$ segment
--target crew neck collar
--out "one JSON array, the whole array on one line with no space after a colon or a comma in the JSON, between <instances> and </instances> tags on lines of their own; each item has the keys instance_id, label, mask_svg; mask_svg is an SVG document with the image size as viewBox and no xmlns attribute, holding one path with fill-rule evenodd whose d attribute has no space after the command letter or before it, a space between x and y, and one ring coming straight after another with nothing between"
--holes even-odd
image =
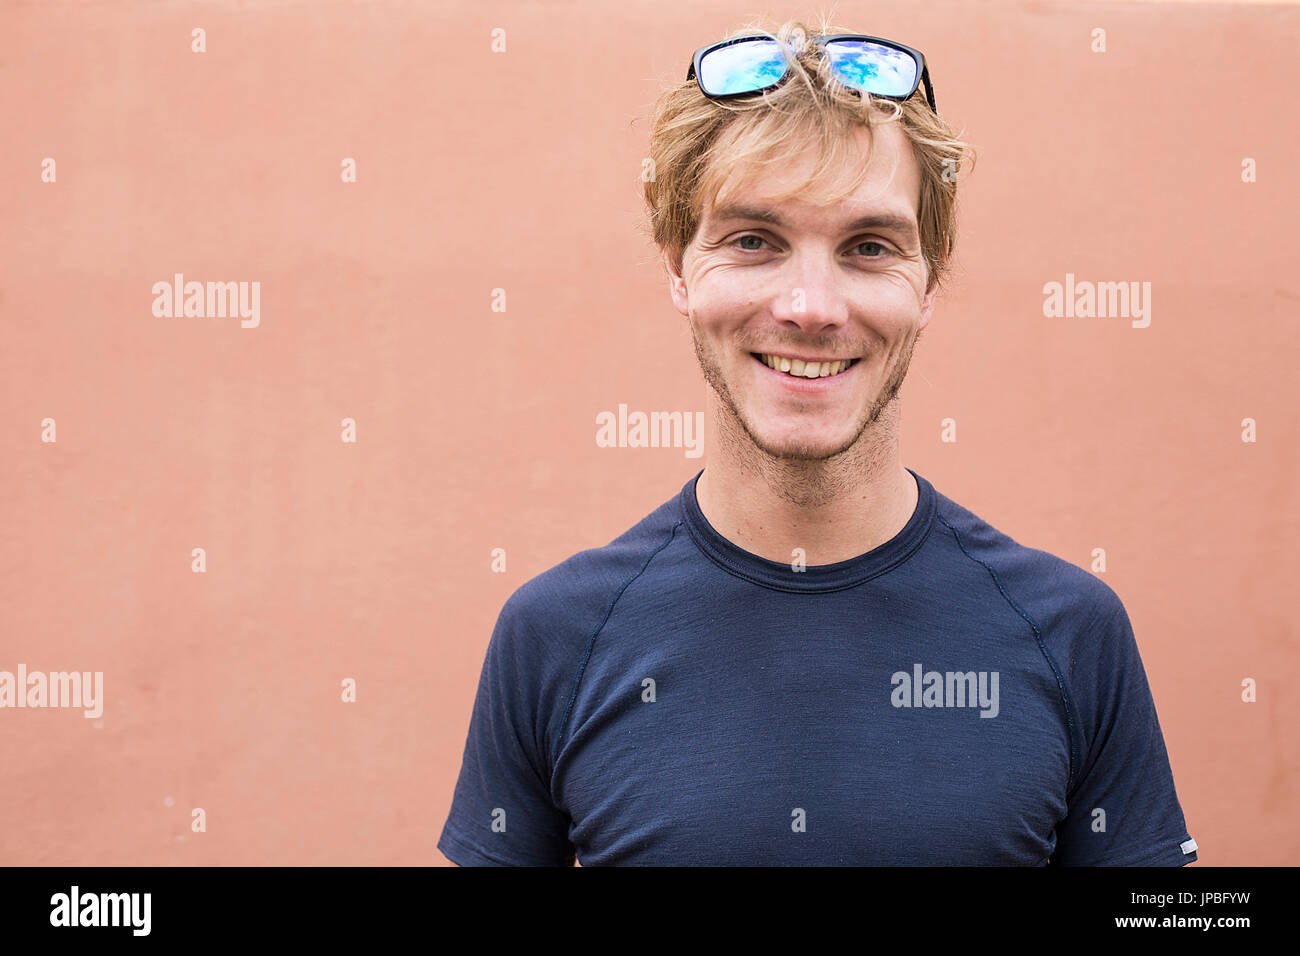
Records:
<instances>
[{"instance_id":1,"label":"crew neck collar","mask_svg":"<svg viewBox=\"0 0 1300 956\"><path fill-rule=\"evenodd\" d=\"M917 504L909 521L897 535L869 552L833 564L811 565L797 572L790 565L766 559L741 548L717 532L703 515L698 503L696 485L704 468L684 485L680 497L681 508L689 534L704 554L729 573L768 588L794 592L817 592L838 590L855 586L889 570L909 557L923 542L932 526L936 501L933 486L923 477L907 467L916 481L918 492Z\"/></svg>"}]
</instances>

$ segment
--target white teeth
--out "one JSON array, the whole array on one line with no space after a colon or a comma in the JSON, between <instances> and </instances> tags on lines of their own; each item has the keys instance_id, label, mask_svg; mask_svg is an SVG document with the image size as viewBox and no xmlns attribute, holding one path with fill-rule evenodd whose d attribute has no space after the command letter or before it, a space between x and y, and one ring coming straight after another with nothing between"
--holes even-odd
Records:
<instances>
[{"instance_id":1,"label":"white teeth","mask_svg":"<svg viewBox=\"0 0 1300 956\"><path fill-rule=\"evenodd\" d=\"M851 364L851 360L840 360L828 362L805 362L801 360L785 358L763 353L759 353L761 360L771 368L799 377L810 378L826 377L836 375L843 371Z\"/></svg>"}]
</instances>

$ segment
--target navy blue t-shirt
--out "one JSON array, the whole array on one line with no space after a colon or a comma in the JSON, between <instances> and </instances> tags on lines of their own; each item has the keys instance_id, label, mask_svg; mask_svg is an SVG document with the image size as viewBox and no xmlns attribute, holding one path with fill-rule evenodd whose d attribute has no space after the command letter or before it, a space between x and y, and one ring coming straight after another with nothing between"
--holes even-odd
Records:
<instances>
[{"instance_id":1,"label":"navy blue t-shirt","mask_svg":"<svg viewBox=\"0 0 1300 956\"><path fill-rule=\"evenodd\" d=\"M488 646L451 810L437 846L460 865L571 865L575 856L584 865L1181 865L1197 859L1176 793L1157 715L1127 613L1113 589L1093 575L1051 554L1022 546L937 491L909 468L918 485L918 505L903 531L871 552L838 563L802 568L760 558L718 535L698 509L694 477L674 497L604 547L583 551L520 586L505 603Z\"/></svg>"}]
</instances>

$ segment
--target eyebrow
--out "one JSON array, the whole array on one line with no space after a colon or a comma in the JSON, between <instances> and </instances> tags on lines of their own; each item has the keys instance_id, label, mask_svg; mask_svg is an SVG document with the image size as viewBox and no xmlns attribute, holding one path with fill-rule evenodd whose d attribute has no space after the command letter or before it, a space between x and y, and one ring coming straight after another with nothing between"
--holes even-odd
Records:
<instances>
[{"instance_id":1,"label":"eyebrow","mask_svg":"<svg viewBox=\"0 0 1300 956\"><path fill-rule=\"evenodd\" d=\"M878 213L857 218L845 224L845 231L853 232L865 229L880 229L897 232L911 239L917 238L917 227L915 222L909 218L889 213ZM751 220L764 222L781 227L787 226L785 222L776 212L766 208L737 205L728 205L714 210L715 221L722 222L741 220Z\"/></svg>"}]
</instances>

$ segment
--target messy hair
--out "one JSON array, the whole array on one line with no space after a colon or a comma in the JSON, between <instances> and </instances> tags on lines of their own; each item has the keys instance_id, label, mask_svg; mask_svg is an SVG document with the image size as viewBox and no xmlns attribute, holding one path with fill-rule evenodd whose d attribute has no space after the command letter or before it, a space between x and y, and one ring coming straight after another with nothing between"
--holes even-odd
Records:
<instances>
[{"instance_id":1,"label":"messy hair","mask_svg":"<svg viewBox=\"0 0 1300 956\"><path fill-rule=\"evenodd\" d=\"M760 94L721 101L704 96L694 78L664 90L653 112L650 135L650 175L644 177L644 193L654 242L680 270L683 253L695 235L707 203L726 201L717 193L735 170L791 159L814 141L820 144L820 159L806 181L782 196L792 196L820 183L848 157L859 171L845 191L828 197L833 202L849 196L865 178L869 155L847 155L857 148L852 133L898 121L912 147L921 176L917 218L923 259L927 268L927 291L944 277L955 242L957 171L974 152L947 122L931 111L921 87L903 103L853 91L838 80L808 35L854 32L830 25L823 17L820 27L811 31L799 20L788 21L774 30L752 23L733 32L730 37L761 34L789 43L795 69L780 86Z\"/></svg>"}]
</instances>

